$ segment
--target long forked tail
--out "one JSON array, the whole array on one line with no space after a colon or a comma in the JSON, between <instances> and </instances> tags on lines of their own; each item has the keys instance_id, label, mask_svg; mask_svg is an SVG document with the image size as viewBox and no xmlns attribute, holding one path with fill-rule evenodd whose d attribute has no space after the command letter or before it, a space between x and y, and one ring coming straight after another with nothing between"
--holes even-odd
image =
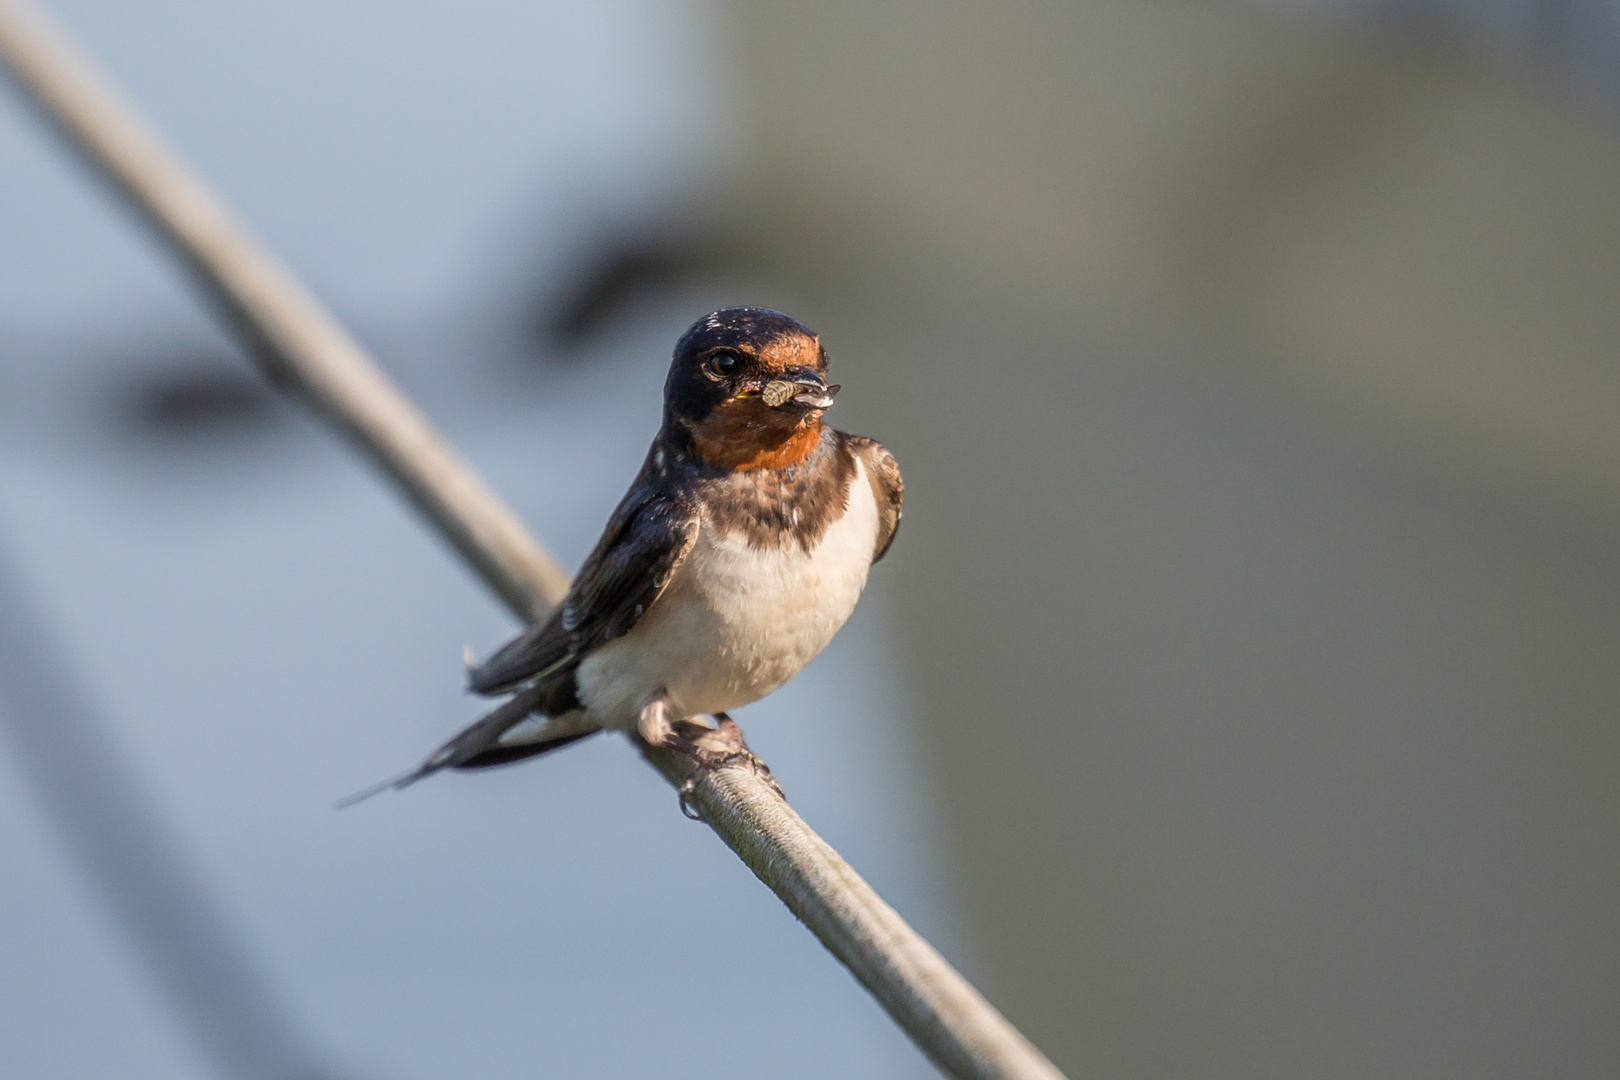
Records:
<instances>
[{"instance_id":1,"label":"long forked tail","mask_svg":"<svg viewBox=\"0 0 1620 1080\"><path fill-rule=\"evenodd\" d=\"M338 810L354 805L386 790L399 790L446 768L472 769L504 764L556 749L592 734L599 729L585 721L583 712L577 710L556 718L548 718L533 724L535 730L513 738L508 735L529 720L548 696L548 689L530 688L519 693L461 732L434 752L416 769L373 785L335 803Z\"/></svg>"}]
</instances>

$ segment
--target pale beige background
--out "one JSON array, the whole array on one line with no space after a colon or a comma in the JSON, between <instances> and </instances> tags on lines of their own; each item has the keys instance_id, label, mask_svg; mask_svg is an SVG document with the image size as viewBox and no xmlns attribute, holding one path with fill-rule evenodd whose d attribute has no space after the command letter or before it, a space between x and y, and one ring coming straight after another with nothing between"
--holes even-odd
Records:
<instances>
[{"instance_id":1,"label":"pale beige background","mask_svg":"<svg viewBox=\"0 0 1620 1080\"><path fill-rule=\"evenodd\" d=\"M990 993L1072 1076L1605 1076L1620 1062L1620 355L1620 145L1612 118L1529 66L1458 46L1227 5L1115 3L739 3L732 6L745 197L732 219L743 242L813 295L858 427L887 440L908 476L907 518L891 574L926 753Z\"/></svg>"}]
</instances>

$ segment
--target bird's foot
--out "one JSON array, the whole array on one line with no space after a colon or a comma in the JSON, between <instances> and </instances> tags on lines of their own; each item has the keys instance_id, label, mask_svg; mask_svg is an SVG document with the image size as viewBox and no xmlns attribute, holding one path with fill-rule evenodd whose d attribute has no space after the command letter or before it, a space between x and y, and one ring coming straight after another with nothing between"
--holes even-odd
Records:
<instances>
[{"instance_id":1,"label":"bird's foot","mask_svg":"<svg viewBox=\"0 0 1620 1080\"><path fill-rule=\"evenodd\" d=\"M685 721L680 726L672 725L661 744L687 755L698 767L683 780L678 789L680 807L684 815L694 820L701 820L700 815L694 812L691 801L700 780L708 773L720 768L745 764L785 802L785 795L766 764L749 749L739 726L725 713L716 713L718 727L711 729L692 721ZM694 735L710 745L700 745L688 735ZM721 748L714 748L713 743L719 743Z\"/></svg>"}]
</instances>

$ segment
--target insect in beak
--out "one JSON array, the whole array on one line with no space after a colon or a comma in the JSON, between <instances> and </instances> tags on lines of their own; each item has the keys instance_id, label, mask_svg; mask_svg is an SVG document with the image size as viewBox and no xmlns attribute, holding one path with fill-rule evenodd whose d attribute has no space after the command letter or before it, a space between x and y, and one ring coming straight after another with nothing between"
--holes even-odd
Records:
<instances>
[{"instance_id":1,"label":"insect in beak","mask_svg":"<svg viewBox=\"0 0 1620 1080\"><path fill-rule=\"evenodd\" d=\"M841 388L838 384L827 384L823 376L812 370L804 370L794 373L792 378L774 380L766 384L761 393L764 403L773 409L791 403L808 408L826 408L832 405L835 396Z\"/></svg>"}]
</instances>

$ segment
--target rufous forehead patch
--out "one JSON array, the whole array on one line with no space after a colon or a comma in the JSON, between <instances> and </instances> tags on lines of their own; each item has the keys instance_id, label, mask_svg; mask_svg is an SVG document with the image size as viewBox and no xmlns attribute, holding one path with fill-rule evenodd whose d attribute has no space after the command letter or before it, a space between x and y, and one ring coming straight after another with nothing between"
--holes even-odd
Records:
<instances>
[{"instance_id":1,"label":"rufous forehead patch","mask_svg":"<svg viewBox=\"0 0 1620 1080\"><path fill-rule=\"evenodd\" d=\"M771 371L778 372L797 367L808 367L820 370L824 369L824 357L817 336L797 333L782 334L758 349L755 354L760 363Z\"/></svg>"}]
</instances>

